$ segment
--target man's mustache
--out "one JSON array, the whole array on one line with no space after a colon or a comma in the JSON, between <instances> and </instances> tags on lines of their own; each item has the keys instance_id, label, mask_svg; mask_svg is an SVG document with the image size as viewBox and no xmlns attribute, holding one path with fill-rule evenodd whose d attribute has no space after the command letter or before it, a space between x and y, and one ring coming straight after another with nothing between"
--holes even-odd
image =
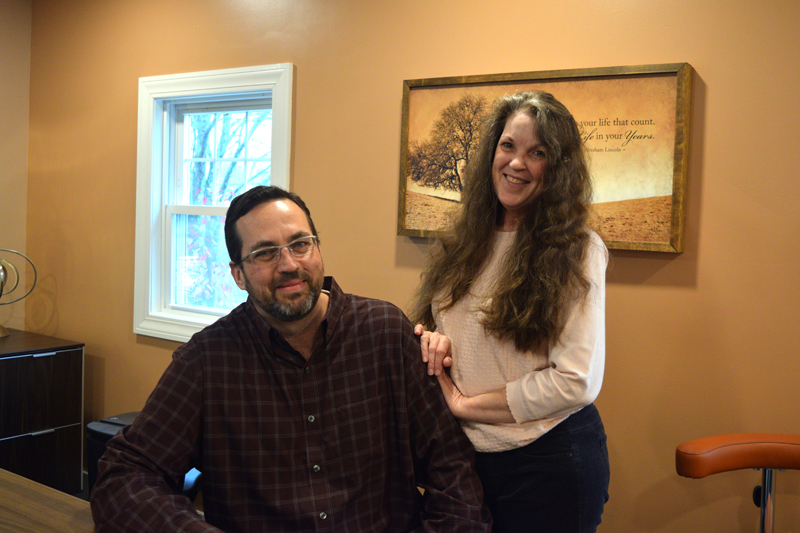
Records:
<instances>
[{"instance_id":1,"label":"man's mustache","mask_svg":"<svg viewBox=\"0 0 800 533\"><path fill-rule=\"evenodd\" d=\"M293 280L302 280L310 283L310 277L307 273L297 272L290 273L281 274L278 278L274 279L272 283L270 288L274 291L278 286Z\"/></svg>"}]
</instances>

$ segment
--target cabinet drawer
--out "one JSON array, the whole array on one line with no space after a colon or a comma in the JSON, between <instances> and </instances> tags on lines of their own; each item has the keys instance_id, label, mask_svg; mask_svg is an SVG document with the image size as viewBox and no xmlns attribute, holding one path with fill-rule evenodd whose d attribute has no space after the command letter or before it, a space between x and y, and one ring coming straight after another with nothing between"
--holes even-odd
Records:
<instances>
[{"instance_id":1,"label":"cabinet drawer","mask_svg":"<svg viewBox=\"0 0 800 533\"><path fill-rule=\"evenodd\" d=\"M65 492L73 494L82 491L82 466L81 461L82 427L80 423L75 425L37 434L29 434L0 441L0 468L4 469Z\"/></svg>"},{"instance_id":2,"label":"cabinet drawer","mask_svg":"<svg viewBox=\"0 0 800 533\"><path fill-rule=\"evenodd\" d=\"M27 375L29 366L32 362L31 356L0 359L0 439L26 433L23 411L28 400L22 383L28 381Z\"/></svg>"},{"instance_id":3,"label":"cabinet drawer","mask_svg":"<svg viewBox=\"0 0 800 533\"><path fill-rule=\"evenodd\" d=\"M0 438L41 431L73 424L81 424L82 417L83 349L78 349L41 353L31 355L0 358Z\"/></svg>"}]
</instances>

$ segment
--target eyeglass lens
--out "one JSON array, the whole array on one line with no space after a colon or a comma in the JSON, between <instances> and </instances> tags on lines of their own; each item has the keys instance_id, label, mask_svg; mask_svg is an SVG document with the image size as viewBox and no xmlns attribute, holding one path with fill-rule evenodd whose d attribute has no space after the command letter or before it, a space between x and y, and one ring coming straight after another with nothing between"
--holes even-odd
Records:
<instances>
[{"instance_id":1,"label":"eyeglass lens","mask_svg":"<svg viewBox=\"0 0 800 533\"><path fill-rule=\"evenodd\" d=\"M268 265L277 262L280 258L281 253L283 248L287 248L294 257L303 257L309 254L313 249L315 242L314 236L300 238L285 245L264 248L250 253L248 257L254 265Z\"/></svg>"}]
</instances>

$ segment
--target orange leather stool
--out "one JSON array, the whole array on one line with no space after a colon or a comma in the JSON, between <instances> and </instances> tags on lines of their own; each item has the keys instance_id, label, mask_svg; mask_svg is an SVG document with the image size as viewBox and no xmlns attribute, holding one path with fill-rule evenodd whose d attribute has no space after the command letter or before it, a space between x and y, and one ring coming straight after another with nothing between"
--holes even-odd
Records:
<instances>
[{"instance_id":1,"label":"orange leather stool","mask_svg":"<svg viewBox=\"0 0 800 533\"><path fill-rule=\"evenodd\" d=\"M679 445L676 450L676 470L681 476L699 479L715 473L744 469L762 469L762 484L756 487L753 495L755 503L761 508L760 533L772 533L774 529L774 499L776 470L794 469L800 471L800 435L767 434L757 433L738 433L713 436L692 440Z\"/></svg>"}]
</instances>

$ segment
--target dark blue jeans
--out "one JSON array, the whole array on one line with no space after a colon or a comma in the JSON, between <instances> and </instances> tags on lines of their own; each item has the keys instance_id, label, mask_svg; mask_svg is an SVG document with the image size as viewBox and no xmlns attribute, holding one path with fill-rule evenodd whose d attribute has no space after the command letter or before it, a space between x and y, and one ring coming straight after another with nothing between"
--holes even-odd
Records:
<instances>
[{"instance_id":1,"label":"dark blue jeans","mask_svg":"<svg viewBox=\"0 0 800 533\"><path fill-rule=\"evenodd\" d=\"M607 501L610 472L604 427L597 408L593 404L572 415L534 442L524 447L503 452L475 454L477 469L483 485L485 501L492 513L495 533L518 532L523 533L583 533L594 532L600 523L604 505Z\"/></svg>"}]
</instances>

